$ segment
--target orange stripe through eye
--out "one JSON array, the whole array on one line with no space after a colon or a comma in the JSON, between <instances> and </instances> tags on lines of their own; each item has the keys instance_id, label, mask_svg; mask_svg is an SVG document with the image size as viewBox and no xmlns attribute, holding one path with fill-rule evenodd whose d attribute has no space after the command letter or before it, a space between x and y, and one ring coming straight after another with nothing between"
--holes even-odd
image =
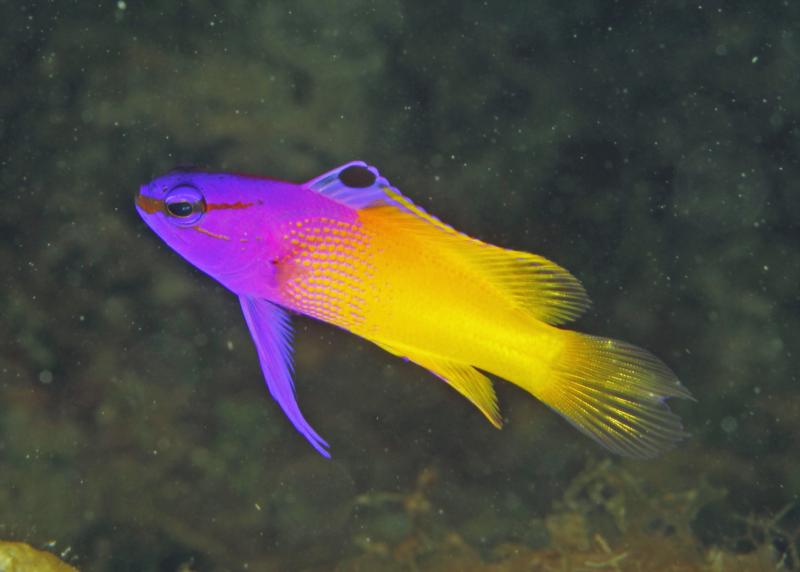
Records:
<instances>
[{"instance_id":1,"label":"orange stripe through eye","mask_svg":"<svg viewBox=\"0 0 800 572\"><path fill-rule=\"evenodd\" d=\"M136 197L136 205L148 214L153 214L164 210L164 200L158 199L139 194ZM205 211L217 210L236 209L245 209L257 204L262 204L262 201L245 203L240 201L233 203L210 203L205 205Z\"/></svg>"},{"instance_id":2,"label":"orange stripe through eye","mask_svg":"<svg viewBox=\"0 0 800 572\"><path fill-rule=\"evenodd\" d=\"M240 201L235 203L209 203L205 206L207 211L215 210L230 209L244 209L252 206L256 204L261 204L261 200L256 203L254 202L245 203Z\"/></svg>"},{"instance_id":3,"label":"orange stripe through eye","mask_svg":"<svg viewBox=\"0 0 800 572\"><path fill-rule=\"evenodd\" d=\"M136 203L138 207L148 214L153 214L162 211L164 207L164 200L152 198L141 194L136 195Z\"/></svg>"}]
</instances>

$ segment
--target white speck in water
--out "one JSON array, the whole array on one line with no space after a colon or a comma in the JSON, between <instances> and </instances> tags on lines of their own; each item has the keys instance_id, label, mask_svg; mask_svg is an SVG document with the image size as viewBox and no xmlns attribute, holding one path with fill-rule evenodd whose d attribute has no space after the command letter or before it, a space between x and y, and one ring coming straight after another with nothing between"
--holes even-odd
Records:
<instances>
[{"instance_id":1,"label":"white speck in water","mask_svg":"<svg viewBox=\"0 0 800 572\"><path fill-rule=\"evenodd\" d=\"M53 375L51 371L47 370L42 370L38 376L39 381L44 384L48 384L52 383L53 379Z\"/></svg>"},{"instance_id":2,"label":"white speck in water","mask_svg":"<svg viewBox=\"0 0 800 572\"><path fill-rule=\"evenodd\" d=\"M234 345L232 341L230 340L229 339L226 343L226 346L229 351L231 351L234 349Z\"/></svg>"},{"instance_id":3,"label":"white speck in water","mask_svg":"<svg viewBox=\"0 0 800 572\"><path fill-rule=\"evenodd\" d=\"M117 5L118 10L123 11L127 8L127 5L125 1L123 0L118 0Z\"/></svg>"},{"instance_id":4,"label":"white speck in water","mask_svg":"<svg viewBox=\"0 0 800 572\"><path fill-rule=\"evenodd\" d=\"M730 416L726 416L728 417L723 418L721 422L721 427L724 432L730 434L734 433L738 428L738 423L736 419Z\"/></svg>"}]
</instances>

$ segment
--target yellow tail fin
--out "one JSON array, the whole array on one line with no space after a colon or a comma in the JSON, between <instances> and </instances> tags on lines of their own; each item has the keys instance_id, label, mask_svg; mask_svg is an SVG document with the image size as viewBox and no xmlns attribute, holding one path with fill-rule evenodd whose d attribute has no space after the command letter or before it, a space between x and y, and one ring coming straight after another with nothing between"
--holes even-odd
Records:
<instances>
[{"instance_id":1,"label":"yellow tail fin","mask_svg":"<svg viewBox=\"0 0 800 572\"><path fill-rule=\"evenodd\" d=\"M563 352L552 368L551 375L534 383L521 384L538 398L562 415L581 431L608 449L618 454L633 457L646 458L655 456L686 436L679 418L669 410L665 402L668 397L692 398L690 392L683 387L667 366L647 351L619 341L585 335L575 332L563 331L566 342Z\"/></svg>"}]
</instances>

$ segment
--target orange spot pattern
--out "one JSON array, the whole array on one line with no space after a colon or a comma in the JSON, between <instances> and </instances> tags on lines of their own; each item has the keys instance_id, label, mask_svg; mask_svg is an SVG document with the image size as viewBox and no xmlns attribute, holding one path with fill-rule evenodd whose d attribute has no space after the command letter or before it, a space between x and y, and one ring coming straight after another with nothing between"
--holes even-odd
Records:
<instances>
[{"instance_id":1,"label":"orange spot pattern","mask_svg":"<svg viewBox=\"0 0 800 572\"><path fill-rule=\"evenodd\" d=\"M364 323L366 285L374 275L374 267L371 261L370 236L361 225L336 220L324 217L309 218L294 222L284 230L283 239L291 245L291 253L286 261L289 267L283 290L291 306L298 311L327 322L352 330Z\"/></svg>"}]
</instances>

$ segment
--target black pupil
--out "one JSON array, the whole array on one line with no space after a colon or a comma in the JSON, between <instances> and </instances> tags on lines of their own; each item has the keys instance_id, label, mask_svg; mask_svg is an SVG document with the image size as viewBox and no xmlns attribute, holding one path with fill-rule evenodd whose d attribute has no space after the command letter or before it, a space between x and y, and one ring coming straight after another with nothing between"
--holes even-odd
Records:
<instances>
[{"instance_id":1,"label":"black pupil","mask_svg":"<svg viewBox=\"0 0 800 572\"><path fill-rule=\"evenodd\" d=\"M181 201L168 204L167 207L168 211L173 215L177 217L186 217L192 214L193 210L193 207L191 203L187 201Z\"/></svg>"}]
</instances>

